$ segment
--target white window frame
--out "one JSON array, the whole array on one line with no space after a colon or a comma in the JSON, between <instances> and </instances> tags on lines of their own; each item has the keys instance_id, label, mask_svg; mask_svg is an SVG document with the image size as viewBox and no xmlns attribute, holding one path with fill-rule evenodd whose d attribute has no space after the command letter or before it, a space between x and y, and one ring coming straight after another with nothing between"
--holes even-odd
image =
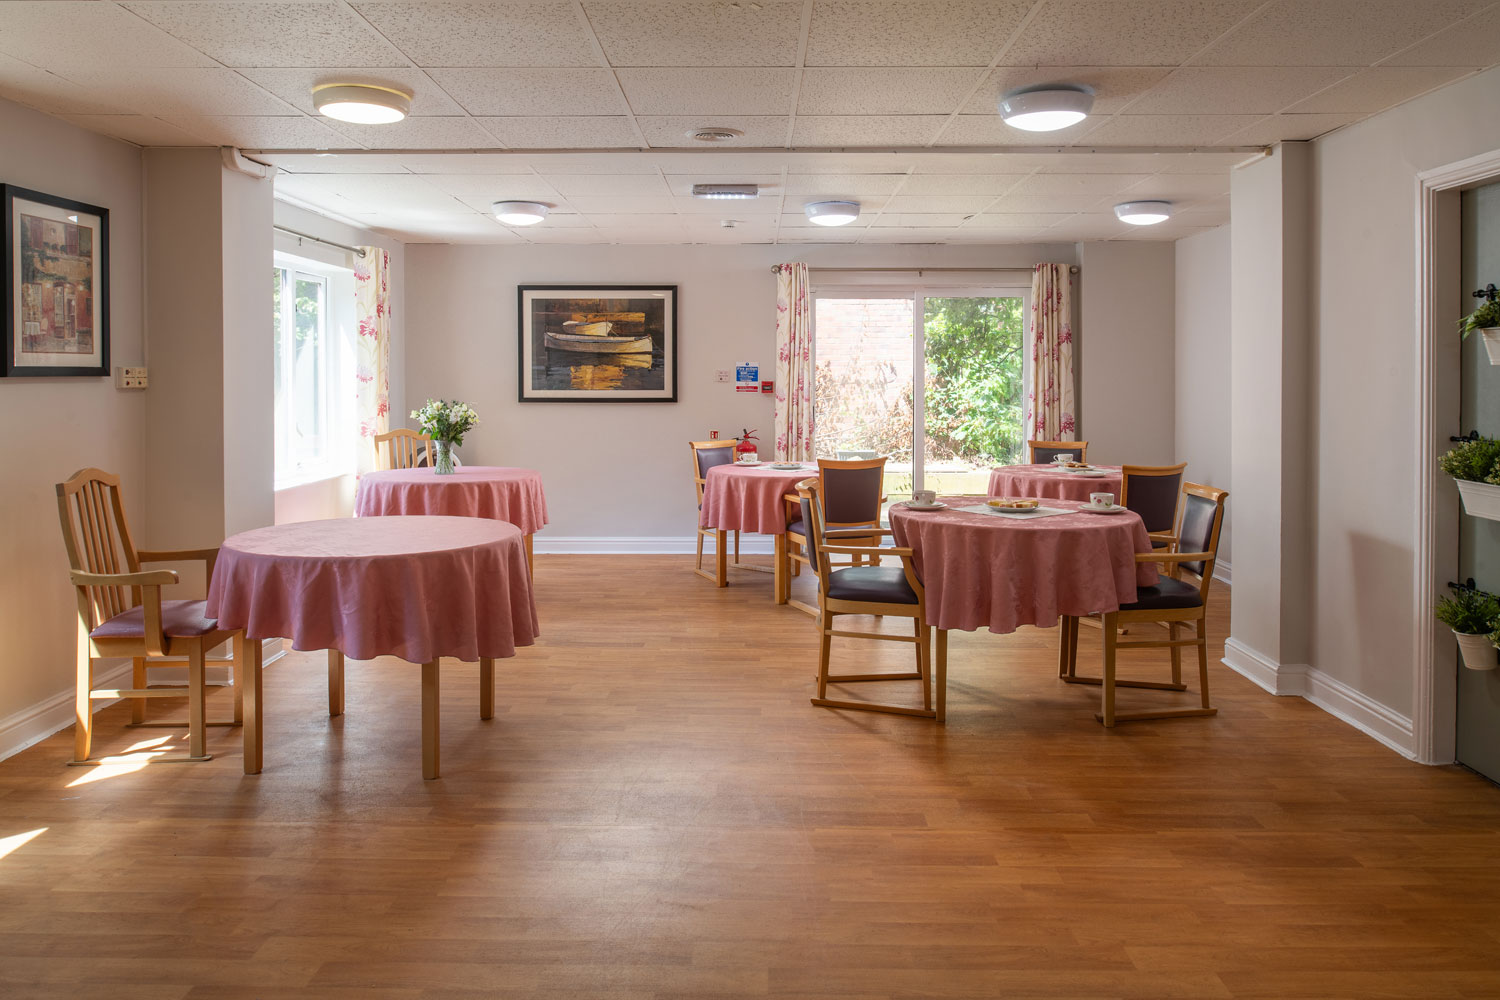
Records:
<instances>
[{"instance_id":1,"label":"white window frame","mask_svg":"<svg viewBox=\"0 0 1500 1000\"><path fill-rule=\"evenodd\" d=\"M292 469L282 467L284 444L279 435L275 443L274 489L281 490L351 474L355 471L355 394L354 390L355 312L353 271L349 268L279 251L274 254L274 268L289 272L289 281L283 292L281 305L283 330L289 330L296 294L286 295L300 275L323 282L325 290L324 310L321 317L324 357L323 414L324 452L321 461ZM291 351L291 338L283 337L283 350ZM291 392L284 405L290 405Z\"/></svg>"}]
</instances>

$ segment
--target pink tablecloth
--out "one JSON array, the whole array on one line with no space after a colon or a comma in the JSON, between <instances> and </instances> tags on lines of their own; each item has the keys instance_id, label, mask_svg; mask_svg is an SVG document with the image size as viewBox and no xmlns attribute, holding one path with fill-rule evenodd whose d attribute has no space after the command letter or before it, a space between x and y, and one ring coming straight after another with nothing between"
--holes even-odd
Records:
<instances>
[{"instance_id":1,"label":"pink tablecloth","mask_svg":"<svg viewBox=\"0 0 1500 1000\"><path fill-rule=\"evenodd\" d=\"M997 633L1008 633L1023 625L1053 626L1061 613L1078 616L1115 609L1136 599L1136 588L1157 583L1156 564L1135 564L1133 554L1152 550L1144 524L1134 512L1111 515L1076 513L1025 520L953 510L914 512L899 504L890 506L890 521L896 545L914 548L916 568L925 588L929 623L938 628L970 631L983 627ZM951 507L984 503L982 497L943 498ZM1051 500L1043 506L1066 508L1080 507L1077 501Z\"/></svg>"},{"instance_id":2,"label":"pink tablecloth","mask_svg":"<svg viewBox=\"0 0 1500 1000\"><path fill-rule=\"evenodd\" d=\"M531 645L539 630L520 529L498 521L446 516L392 516L302 522L252 530L232 536L221 546L208 598L209 613L226 629L244 629L250 638L286 637L297 650L336 649L357 660L392 654L413 663L425 663L444 655L466 661L513 656L517 646Z\"/></svg>"},{"instance_id":3,"label":"pink tablecloth","mask_svg":"<svg viewBox=\"0 0 1500 1000\"><path fill-rule=\"evenodd\" d=\"M1049 464L1004 466L991 470L988 488L990 497L1032 497L1066 499L1087 501L1092 492L1109 492L1115 494L1117 503L1121 492L1122 478L1120 466L1096 466L1109 472L1104 476L1086 476L1064 472Z\"/></svg>"},{"instance_id":4,"label":"pink tablecloth","mask_svg":"<svg viewBox=\"0 0 1500 1000\"><path fill-rule=\"evenodd\" d=\"M765 465L750 467L727 465L710 468L707 472L699 525L709 528L768 534L784 534L787 521L787 506L783 501L784 496L795 491L795 484L818 474L816 465L809 464L795 471L775 470Z\"/></svg>"},{"instance_id":5,"label":"pink tablecloth","mask_svg":"<svg viewBox=\"0 0 1500 1000\"><path fill-rule=\"evenodd\" d=\"M495 467L461 466L451 475L438 476L429 468L380 471L363 474L359 480L354 508L356 516L428 514L486 518L514 524L525 534L533 534L548 523L546 504L540 474L530 469Z\"/></svg>"}]
</instances>

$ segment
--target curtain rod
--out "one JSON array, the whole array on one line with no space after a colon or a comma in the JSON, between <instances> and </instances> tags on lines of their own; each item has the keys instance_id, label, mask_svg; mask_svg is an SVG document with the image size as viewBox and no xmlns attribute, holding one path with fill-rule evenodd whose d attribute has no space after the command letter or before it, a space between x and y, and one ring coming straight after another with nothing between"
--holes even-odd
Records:
<instances>
[{"instance_id":1,"label":"curtain rod","mask_svg":"<svg viewBox=\"0 0 1500 1000\"><path fill-rule=\"evenodd\" d=\"M902 267L824 267L809 265L811 271L860 273L858 272L893 272L900 273L913 272L920 274L927 272L952 272L975 273L1015 272L1031 273L1034 269L1030 267L1000 267L992 268L970 267L944 267L924 266ZM1078 274L1081 270L1078 264L1069 265L1069 274Z\"/></svg>"},{"instance_id":2,"label":"curtain rod","mask_svg":"<svg viewBox=\"0 0 1500 1000\"><path fill-rule=\"evenodd\" d=\"M321 238L282 226L273 226L273 230L287 235L341 249L361 257L366 256L366 252L360 248Z\"/></svg>"}]
</instances>

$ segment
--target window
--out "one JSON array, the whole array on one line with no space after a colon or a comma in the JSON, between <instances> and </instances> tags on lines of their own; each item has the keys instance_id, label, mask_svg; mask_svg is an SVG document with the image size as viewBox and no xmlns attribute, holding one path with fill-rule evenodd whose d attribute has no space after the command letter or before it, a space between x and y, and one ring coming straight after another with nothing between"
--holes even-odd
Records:
<instances>
[{"instance_id":1,"label":"window","mask_svg":"<svg viewBox=\"0 0 1500 1000\"><path fill-rule=\"evenodd\" d=\"M273 308L275 473L277 489L351 472L352 445L346 440L351 418L342 375L347 369L349 316L353 312L352 272L278 253L273 270Z\"/></svg>"},{"instance_id":2,"label":"window","mask_svg":"<svg viewBox=\"0 0 1500 1000\"><path fill-rule=\"evenodd\" d=\"M816 290L814 306L815 360L815 451L821 457L890 456L885 489L892 501L909 497L913 489L930 488L946 494L985 493L990 467L1023 461L1025 373L1029 366L1024 347L1025 288L888 289L858 288Z\"/></svg>"}]
</instances>

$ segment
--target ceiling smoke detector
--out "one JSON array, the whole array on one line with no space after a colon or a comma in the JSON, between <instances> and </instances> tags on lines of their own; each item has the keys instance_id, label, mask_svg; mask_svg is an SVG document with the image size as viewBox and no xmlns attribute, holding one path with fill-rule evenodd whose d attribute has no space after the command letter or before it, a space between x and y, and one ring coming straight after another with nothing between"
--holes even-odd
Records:
<instances>
[{"instance_id":1,"label":"ceiling smoke detector","mask_svg":"<svg viewBox=\"0 0 1500 1000\"><path fill-rule=\"evenodd\" d=\"M709 143L726 142L743 137L744 132L740 130L726 127L706 127L692 130L685 133L688 137L697 141Z\"/></svg>"},{"instance_id":2,"label":"ceiling smoke detector","mask_svg":"<svg viewBox=\"0 0 1500 1000\"><path fill-rule=\"evenodd\" d=\"M745 200L758 198L758 184L713 184L695 183L692 188L692 195L697 198L721 200Z\"/></svg>"}]
</instances>

